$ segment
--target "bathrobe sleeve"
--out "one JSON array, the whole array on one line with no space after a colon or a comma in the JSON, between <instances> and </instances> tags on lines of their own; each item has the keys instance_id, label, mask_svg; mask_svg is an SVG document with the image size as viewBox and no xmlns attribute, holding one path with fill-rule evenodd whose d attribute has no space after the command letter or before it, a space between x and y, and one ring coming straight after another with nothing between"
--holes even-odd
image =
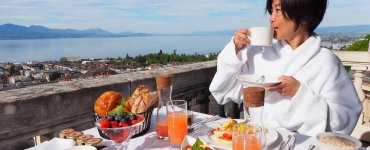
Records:
<instances>
[{"instance_id":1,"label":"bathrobe sleeve","mask_svg":"<svg viewBox=\"0 0 370 150\"><path fill-rule=\"evenodd\" d=\"M235 46L232 39L224 48L218 56L217 61L217 71L212 81L209 89L212 94L216 100L219 104L223 105L232 100L237 103L240 103L242 85L239 81L238 83L236 77L239 73L240 74L242 66L247 61L246 54L246 48L242 50L237 54L235 52Z\"/></svg>"},{"instance_id":2,"label":"bathrobe sleeve","mask_svg":"<svg viewBox=\"0 0 370 150\"><path fill-rule=\"evenodd\" d=\"M320 67L317 72L313 71L310 79L301 81L301 85L297 93L291 100L291 118L286 123L291 124L290 126L296 127L298 132L307 134L313 136L320 132L326 131L331 132L338 132L348 134L352 132L357 122L362 109L362 105L351 80L348 76L347 73L337 57L332 56L324 59L326 63L321 63ZM309 76L308 72L305 76Z\"/></svg>"}]
</instances>

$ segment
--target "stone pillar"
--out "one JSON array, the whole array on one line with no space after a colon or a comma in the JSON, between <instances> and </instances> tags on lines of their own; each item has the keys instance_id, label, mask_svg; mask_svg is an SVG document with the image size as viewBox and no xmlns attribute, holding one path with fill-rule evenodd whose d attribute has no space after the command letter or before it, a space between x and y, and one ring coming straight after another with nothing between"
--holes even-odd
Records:
<instances>
[{"instance_id":1,"label":"stone pillar","mask_svg":"<svg viewBox=\"0 0 370 150\"><path fill-rule=\"evenodd\" d=\"M359 118L356 126L351 134L351 136L352 136L363 141L365 141L370 142L370 134L366 134L369 133L370 133L370 129L368 125L369 123L369 117L370 111L367 109L369 109L369 105L368 100L365 100L365 96L364 92L362 88L363 80L364 75L367 70L367 67L361 66L352 66L351 68L354 72L354 84L358 95L363 106L363 110ZM367 91L366 92L368 95Z\"/></svg>"},{"instance_id":2,"label":"stone pillar","mask_svg":"<svg viewBox=\"0 0 370 150\"><path fill-rule=\"evenodd\" d=\"M365 124L363 125L366 125L370 127L370 100L370 83L364 83L362 86L363 91L364 89L365 96L365 100L363 102L363 111L364 115L363 119Z\"/></svg>"},{"instance_id":3,"label":"stone pillar","mask_svg":"<svg viewBox=\"0 0 370 150\"><path fill-rule=\"evenodd\" d=\"M362 87L363 79L364 75L367 70L367 67L361 66L352 66L351 68L354 72L354 85L361 102L363 102L365 98L364 91L363 93Z\"/></svg>"}]
</instances>

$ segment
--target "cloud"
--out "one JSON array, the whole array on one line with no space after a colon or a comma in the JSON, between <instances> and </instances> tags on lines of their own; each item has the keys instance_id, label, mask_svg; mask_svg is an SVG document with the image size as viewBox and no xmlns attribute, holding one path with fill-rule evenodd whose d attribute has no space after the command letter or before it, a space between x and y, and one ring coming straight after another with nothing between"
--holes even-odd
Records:
<instances>
[{"instance_id":1,"label":"cloud","mask_svg":"<svg viewBox=\"0 0 370 150\"><path fill-rule=\"evenodd\" d=\"M257 0L176 0L158 0L154 1L140 0L116 0L112 1L100 0L79 1L75 0L13 0L9 1L3 1L0 7L0 23L12 23L24 25L30 25L35 24L47 26L53 28L74 28L78 29L99 28L114 32L128 31L141 32L191 32L207 30L227 30L251 26L268 26L268 16L264 13L265 1ZM345 21L353 11L359 14L370 14L368 0L356 0L352 1L340 0L331 0L329 4L328 13L322 25L343 24L349 23ZM370 24L369 22L370 18L363 15L352 17L351 23L361 22ZM339 17L345 17L341 19Z\"/></svg>"}]
</instances>

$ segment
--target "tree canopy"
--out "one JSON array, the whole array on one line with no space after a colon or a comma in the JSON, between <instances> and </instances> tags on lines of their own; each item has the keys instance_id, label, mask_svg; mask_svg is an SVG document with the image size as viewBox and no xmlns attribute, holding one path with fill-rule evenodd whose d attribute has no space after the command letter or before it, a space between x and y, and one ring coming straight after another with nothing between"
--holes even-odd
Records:
<instances>
[{"instance_id":1,"label":"tree canopy","mask_svg":"<svg viewBox=\"0 0 370 150\"><path fill-rule=\"evenodd\" d=\"M347 47L346 48L347 51L368 51L369 47L370 34L366 35L364 40L360 40L353 43L351 46Z\"/></svg>"}]
</instances>

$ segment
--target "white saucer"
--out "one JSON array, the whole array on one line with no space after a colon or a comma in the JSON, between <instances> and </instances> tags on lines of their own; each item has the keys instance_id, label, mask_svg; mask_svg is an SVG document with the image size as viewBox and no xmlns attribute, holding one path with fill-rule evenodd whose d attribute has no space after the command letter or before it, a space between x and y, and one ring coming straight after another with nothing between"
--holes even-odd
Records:
<instances>
[{"instance_id":1,"label":"white saucer","mask_svg":"<svg viewBox=\"0 0 370 150\"><path fill-rule=\"evenodd\" d=\"M241 81L244 86L247 87L268 87L268 86L280 84L281 82L277 77L265 76L264 75L264 79L261 80L262 76L260 75L252 75L247 74L243 75L238 75L236 78Z\"/></svg>"}]
</instances>

